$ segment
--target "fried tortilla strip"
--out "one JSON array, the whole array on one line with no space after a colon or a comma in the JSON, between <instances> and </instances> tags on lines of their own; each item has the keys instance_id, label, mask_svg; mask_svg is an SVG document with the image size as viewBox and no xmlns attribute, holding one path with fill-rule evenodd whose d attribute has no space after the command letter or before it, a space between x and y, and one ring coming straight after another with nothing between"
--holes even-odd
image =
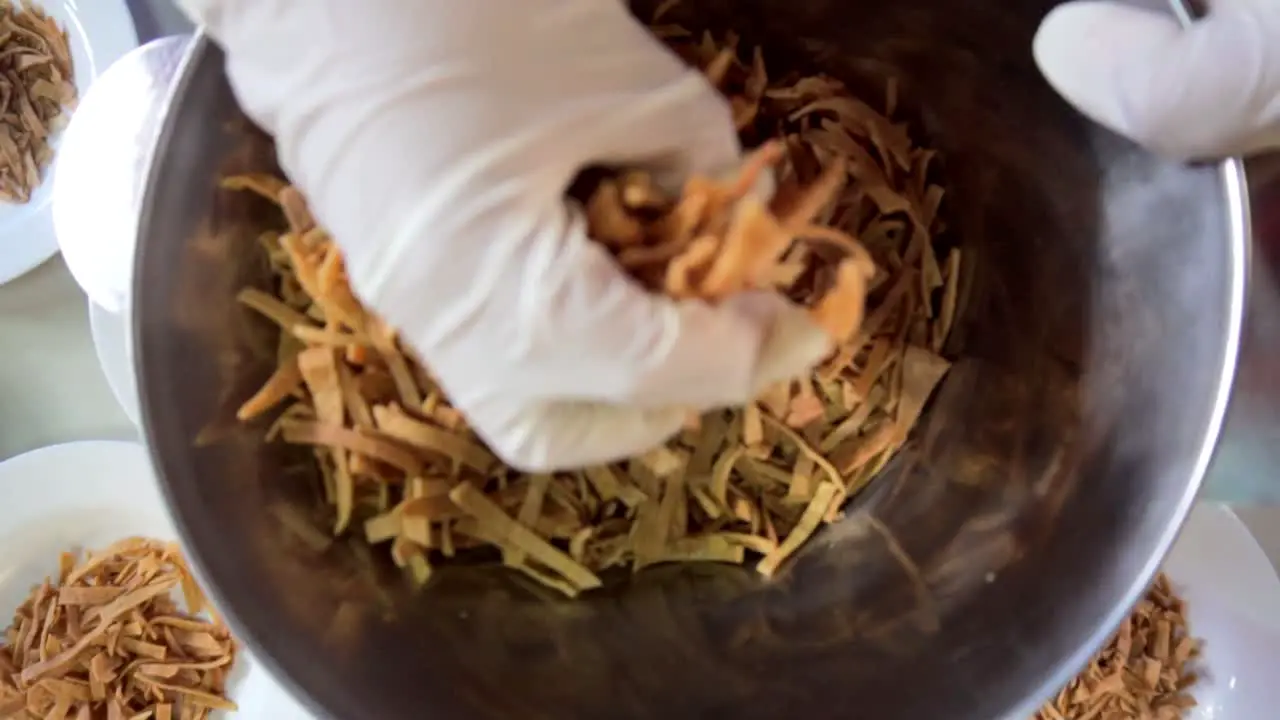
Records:
<instances>
[{"instance_id":1,"label":"fried tortilla strip","mask_svg":"<svg viewBox=\"0 0 1280 720\"><path fill-rule=\"evenodd\" d=\"M699 278L714 260L719 250L720 240L713 236L700 236L689 244L683 253L674 258L666 269L664 293L676 298L680 298L700 295Z\"/></svg>"},{"instance_id":2,"label":"fried tortilla strip","mask_svg":"<svg viewBox=\"0 0 1280 720\"><path fill-rule=\"evenodd\" d=\"M906 440L907 435L916 423L924 407L935 388L950 368L950 362L935 354L922 348L911 346L905 349L902 361L902 393L897 409L895 442L900 444Z\"/></svg>"},{"instance_id":3,"label":"fried tortilla strip","mask_svg":"<svg viewBox=\"0 0 1280 720\"><path fill-rule=\"evenodd\" d=\"M484 447L461 436L457 433L438 428L410 417L396 404L376 406L372 409L374 420L379 430L411 446L433 454L448 458L457 465L469 467L486 476L497 464L497 458Z\"/></svg>"},{"instance_id":4,"label":"fried tortilla strip","mask_svg":"<svg viewBox=\"0 0 1280 720\"><path fill-rule=\"evenodd\" d=\"M62 605L93 606L105 604L113 601L125 593L126 588L110 586L80 587L61 587L58 592L58 603Z\"/></svg>"},{"instance_id":5,"label":"fried tortilla strip","mask_svg":"<svg viewBox=\"0 0 1280 720\"><path fill-rule=\"evenodd\" d=\"M528 528L536 527L538 519L543 516L543 506L552 478L549 474L534 474L530 480L526 494L516 518L516 522L522 526ZM521 548L504 548L504 564L513 567L522 565L528 554Z\"/></svg>"},{"instance_id":6,"label":"fried tortilla strip","mask_svg":"<svg viewBox=\"0 0 1280 720\"><path fill-rule=\"evenodd\" d=\"M278 205L281 193L289 184L273 174L255 173L225 177L220 183L220 187L227 190L236 191L249 191Z\"/></svg>"},{"instance_id":7,"label":"fried tortilla strip","mask_svg":"<svg viewBox=\"0 0 1280 720\"><path fill-rule=\"evenodd\" d=\"M107 604L89 609L85 614L85 620L89 622L96 621L101 624L108 624L125 614L146 603L152 599L169 592L180 585L181 580L180 576L170 576L126 593Z\"/></svg>"},{"instance_id":8,"label":"fried tortilla strip","mask_svg":"<svg viewBox=\"0 0 1280 720\"><path fill-rule=\"evenodd\" d=\"M720 534L694 537L686 537L670 541L654 560L655 563L676 562L710 562L740 565L744 562L747 544L734 542Z\"/></svg>"},{"instance_id":9,"label":"fried tortilla strip","mask_svg":"<svg viewBox=\"0 0 1280 720\"><path fill-rule=\"evenodd\" d=\"M370 457L398 469L407 476L419 476L424 462L412 452L404 448L396 440L381 436L370 430L355 430L312 422L294 422L284 427L283 436L286 443L335 447Z\"/></svg>"},{"instance_id":10,"label":"fried tortilla strip","mask_svg":"<svg viewBox=\"0 0 1280 720\"><path fill-rule=\"evenodd\" d=\"M265 414L291 396L302 384L303 379L297 361L282 363L255 394L241 405L236 414L238 420L246 422Z\"/></svg>"},{"instance_id":11,"label":"fried tortilla strip","mask_svg":"<svg viewBox=\"0 0 1280 720\"><path fill-rule=\"evenodd\" d=\"M836 287L825 296L811 312L811 318L834 339L843 340L850 337L860 327L864 310L864 301L870 276L863 267L852 261L846 261L838 265Z\"/></svg>"},{"instance_id":12,"label":"fried tortilla strip","mask_svg":"<svg viewBox=\"0 0 1280 720\"><path fill-rule=\"evenodd\" d=\"M312 406L315 410L318 422L335 426L344 426L345 414L345 399L342 393L339 377L337 356L334 350L324 347L313 347L298 353L297 364L302 377L310 393Z\"/></svg>"},{"instance_id":13,"label":"fried tortilla strip","mask_svg":"<svg viewBox=\"0 0 1280 720\"><path fill-rule=\"evenodd\" d=\"M485 534L504 547L524 552L534 560L557 573L580 591L599 587L601 583L595 574L508 516L471 485L463 483L449 493L449 497L459 507L475 518L484 529Z\"/></svg>"},{"instance_id":14,"label":"fried tortilla strip","mask_svg":"<svg viewBox=\"0 0 1280 720\"><path fill-rule=\"evenodd\" d=\"M238 293L237 298L238 302L252 309L287 331L292 332L294 328L312 325L310 318L294 309L281 300L255 288L245 288Z\"/></svg>"},{"instance_id":15,"label":"fried tortilla strip","mask_svg":"<svg viewBox=\"0 0 1280 720\"><path fill-rule=\"evenodd\" d=\"M224 697L195 688L172 684L163 682L145 675L136 676L139 682L150 686L158 690L166 691L177 696L185 703L191 703L203 707L219 710L234 711L238 709L237 705Z\"/></svg>"},{"instance_id":16,"label":"fried tortilla strip","mask_svg":"<svg viewBox=\"0 0 1280 720\"><path fill-rule=\"evenodd\" d=\"M331 348L346 350L348 348L361 348L367 344L367 340L360 335L354 333L330 329L323 329L308 325L296 325L289 329L293 335L306 344L327 346Z\"/></svg>"},{"instance_id":17,"label":"fried tortilla strip","mask_svg":"<svg viewBox=\"0 0 1280 720\"><path fill-rule=\"evenodd\" d=\"M282 189L278 195L278 200L283 211L291 232L300 235L306 234L316 227L316 222L304 197L296 188L289 186Z\"/></svg>"},{"instance_id":18,"label":"fried tortilla strip","mask_svg":"<svg viewBox=\"0 0 1280 720\"><path fill-rule=\"evenodd\" d=\"M813 497L796 526L781 544L771 553L763 558L756 566L757 572L766 577L772 577L780 565L804 543L821 525L833 501L840 493L839 486L831 482L823 482L816 490Z\"/></svg>"},{"instance_id":19,"label":"fried tortilla strip","mask_svg":"<svg viewBox=\"0 0 1280 720\"><path fill-rule=\"evenodd\" d=\"M764 278L791 243L792 237L765 209L757 200L749 198L737 202L727 234L705 276L698 286L698 296L709 299L721 299L738 292L756 286L758 280Z\"/></svg>"},{"instance_id":20,"label":"fried tortilla strip","mask_svg":"<svg viewBox=\"0 0 1280 720\"><path fill-rule=\"evenodd\" d=\"M946 339L949 335L954 322L959 293L959 282L961 255L959 248L953 248L947 258L944 275L945 281L942 306L937 323L933 326L932 349L935 353L941 352Z\"/></svg>"},{"instance_id":21,"label":"fried tortilla strip","mask_svg":"<svg viewBox=\"0 0 1280 720\"><path fill-rule=\"evenodd\" d=\"M619 498L627 507L635 508L647 498L642 490L619 478L609 466L595 466L584 469L583 474L604 502Z\"/></svg>"}]
</instances>

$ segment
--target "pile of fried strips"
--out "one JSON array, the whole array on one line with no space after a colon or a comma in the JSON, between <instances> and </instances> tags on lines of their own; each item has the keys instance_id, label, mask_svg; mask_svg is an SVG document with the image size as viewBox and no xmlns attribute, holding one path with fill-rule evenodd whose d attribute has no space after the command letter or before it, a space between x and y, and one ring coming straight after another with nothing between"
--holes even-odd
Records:
<instances>
[{"instance_id":1,"label":"pile of fried strips","mask_svg":"<svg viewBox=\"0 0 1280 720\"><path fill-rule=\"evenodd\" d=\"M0 718L62 720L204 720L212 710L236 710L235 704L226 699L226 680L235 660L236 646L224 624L197 617L208 606L176 544L132 537L79 559L78 554L62 553L57 581L47 580L37 587L17 611L0 647ZM180 591L187 609L184 612L172 597Z\"/></svg>"},{"instance_id":2,"label":"pile of fried strips","mask_svg":"<svg viewBox=\"0 0 1280 720\"><path fill-rule=\"evenodd\" d=\"M42 9L28 0L0 3L0 200L21 203L29 202L54 156L52 138L65 122L68 112L77 102L72 60L67 33Z\"/></svg>"},{"instance_id":3,"label":"pile of fried strips","mask_svg":"<svg viewBox=\"0 0 1280 720\"><path fill-rule=\"evenodd\" d=\"M1201 653L1201 642L1189 634L1186 603L1176 593L1168 578L1161 574L1146 595L1103 650L1095 656L1087 668L1036 713L1031 720L1182 720L1197 703L1189 691L1199 678L1193 668Z\"/></svg>"},{"instance_id":4,"label":"pile of fried strips","mask_svg":"<svg viewBox=\"0 0 1280 720\"><path fill-rule=\"evenodd\" d=\"M744 62L735 39L694 38L678 28L654 29L730 98L744 143L764 137L732 180L691 177L678 197L667 197L642 173L619 171L598 182L584 202L592 238L604 244L636 280L656 292L713 302L743 289L773 289L805 307L836 342L836 351L807 379L779 384L746 408L708 413L663 447L625 462L554 474L522 474L502 465L447 402L428 371L398 344L395 332L363 308L348 287L339 250L312 217L301 194L278 177L258 174L228 177L223 187L257 193L281 206L288 227L260 237L277 281L274 290L245 289L238 299L282 328L278 370L238 413L247 423L284 407L267 429L268 439L312 446L336 535L360 532L371 544L389 543L392 558L417 583L426 583L434 564L474 547L498 549L504 564L570 596L600 586L602 570L670 562L744 563L753 556L759 573L769 576L821 526L838 518L845 500L861 490L904 443L934 388L950 366L939 354L954 320L960 260L957 248L941 259L935 246L943 189L929 180L934 152L913 146L904 124L894 122L897 88L891 84L884 113L853 97L842 83L824 75L770 80L759 48ZM760 172L774 171L779 190L767 205L749 192Z\"/></svg>"}]
</instances>

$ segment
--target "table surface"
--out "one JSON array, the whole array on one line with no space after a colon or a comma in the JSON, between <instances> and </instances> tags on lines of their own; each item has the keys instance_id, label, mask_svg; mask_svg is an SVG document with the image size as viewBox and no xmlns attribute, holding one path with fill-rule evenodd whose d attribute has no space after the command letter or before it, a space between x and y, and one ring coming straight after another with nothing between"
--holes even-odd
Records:
<instances>
[{"instance_id":1,"label":"table surface","mask_svg":"<svg viewBox=\"0 0 1280 720\"><path fill-rule=\"evenodd\" d=\"M27 275L0 287L0 349L7 357L0 364L0 460L46 445L84 439L133 439L138 435L115 401L98 364L90 333L87 302L59 256ZM189 26L169 0L126 0L135 18L142 41L186 30ZM1280 508L1241 508L1236 509L1274 562L1280 565ZM1259 472L1275 472L1275 468L1259 468Z\"/></svg>"}]
</instances>

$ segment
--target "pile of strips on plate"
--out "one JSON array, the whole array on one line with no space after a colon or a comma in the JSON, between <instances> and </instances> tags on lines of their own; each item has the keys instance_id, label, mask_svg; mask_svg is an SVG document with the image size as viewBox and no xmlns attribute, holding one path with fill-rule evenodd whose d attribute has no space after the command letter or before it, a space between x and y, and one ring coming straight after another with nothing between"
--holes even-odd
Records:
<instances>
[{"instance_id":1,"label":"pile of strips on plate","mask_svg":"<svg viewBox=\"0 0 1280 720\"><path fill-rule=\"evenodd\" d=\"M693 176L678 196L667 196L640 172L605 173L582 198L592 238L606 246L633 277L653 291L712 302L744 289L771 289L802 305L835 340L836 350L809 378L777 385L746 408L705 414L665 446L625 462L555 474L523 474L506 467L476 438L422 365L398 342L394 332L360 305L347 285L340 251L313 219L301 194L274 175L230 176L224 187L258 193L281 206L287 223L260 236L276 279L271 290L245 289L239 300L281 327L278 370L239 413L246 423L277 412L267 431L270 439L311 446L323 478L324 507L333 534L359 533L371 543L388 545L393 560L423 584L434 566L483 547L499 552L465 554L471 563L496 560L570 596L601 586L601 571L673 562L753 563L761 574L770 575L884 466L905 441L949 363L940 354L954 321L960 265L958 248L943 253L937 239L942 188L931 180L935 152L914 146L903 123L896 122L896 85L889 85L887 106L877 111L827 76L769 78L761 51L742 53L735 38L696 40L676 27L654 29L729 97L745 145L755 146L739 176L725 181ZM750 193L760 172L774 171L778 192L766 203Z\"/></svg>"},{"instance_id":2,"label":"pile of strips on plate","mask_svg":"<svg viewBox=\"0 0 1280 720\"><path fill-rule=\"evenodd\" d=\"M1190 691L1199 678L1195 668L1201 656L1201 642L1190 634L1187 622L1187 607L1165 575L1161 574L1111 640L1093 659L1087 668L1039 710L1031 720L1184 720L1197 704Z\"/></svg>"},{"instance_id":3,"label":"pile of strips on plate","mask_svg":"<svg viewBox=\"0 0 1280 720\"><path fill-rule=\"evenodd\" d=\"M7 2L0 4L0 199L10 202L24 203L30 200L54 156L52 138L65 122L67 110L73 107L77 100L72 59L67 33L39 7L26 0L17 3Z\"/></svg>"},{"instance_id":4,"label":"pile of strips on plate","mask_svg":"<svg viewBox=\"0 0 1280 720\"><path fill-rule=\"evenodd\" d=\"M236 657L236 646L224 624L198 616L208 606L176 544L132 537L81 558L69 552L61 556L59 574L36 587L18 609L0 644L0 718L59 720L204 720L213 710L235 710L237 705L226 699L226 682ZM175 593L184 598L185 611L176 600Z\"/></svg>"}]
</instances>

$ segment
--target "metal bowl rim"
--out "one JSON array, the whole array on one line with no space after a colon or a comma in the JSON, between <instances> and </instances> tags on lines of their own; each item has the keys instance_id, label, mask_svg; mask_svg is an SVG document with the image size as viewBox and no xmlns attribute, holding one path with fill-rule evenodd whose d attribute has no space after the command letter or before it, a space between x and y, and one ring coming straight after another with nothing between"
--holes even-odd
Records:
<instances>
[{"instance_id":1,"label":"metal bowl rim","mask_svg":"<svg viewBox=\"0 0 1280 720\"><path fill-rule=\"evenodd\" d=\"M1193 506L1215 451L1230 401L1239 355L1246 300L1246 283L1252 233L1247 180L1242 159L1235 156L1219 162L1217 168L1227 214L1228 269L1227 312L1220 342L1223 352L1213 400L1192 470L1168 527L1157 540L1156 550L1091 635L1080 640L1075 651L1061 660L1041 685L1005 711L1002 717L1028 717L1059 688L1069 682L1109 638L1141 598L1179 534ZM328 716L317 695L300 686L267 649L272 645L266 634L246 625L218 586L207 581L204 559L205 549L194 543L181 508L182 504L163 471L172 457L150 441L152 421L145 383L141 382L141 361L138 364L142 427L157 479L190 563L202 586L235 634L280 683L317 716ZM134 265L141 266L141 241L149 233L156 179L156 159L174 134L174 101L184 96L199 63L205 59L214 42L203 29L198 29L187 49L166 102L156 143L146 159L146 182L140 206L139 243ZM1169 0L1174 12L1185 25L1193 20L1184 0ZM132 338L134 358L143 358L140 331ZM131 303L135 328L142 328L140 303ZM134 295L142 272L136 266Z\"/></svg>"}]
</instances>

